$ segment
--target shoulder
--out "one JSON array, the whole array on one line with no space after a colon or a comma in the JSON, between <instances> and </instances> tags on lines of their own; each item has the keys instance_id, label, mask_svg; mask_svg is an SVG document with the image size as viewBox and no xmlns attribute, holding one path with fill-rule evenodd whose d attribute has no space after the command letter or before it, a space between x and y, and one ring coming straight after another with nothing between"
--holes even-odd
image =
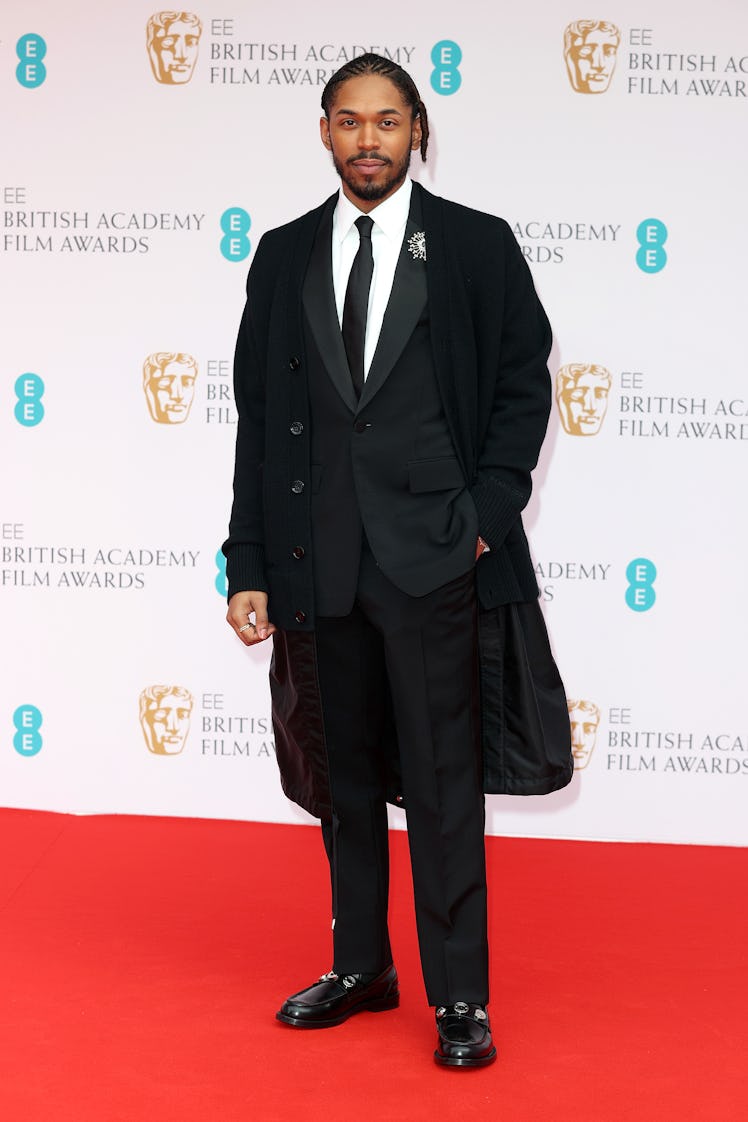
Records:
<instances>
[{"instance_id":1,"label":"shoulder","mask_svg":"<svg viewBox=\"0 0 748 1122\"><path fill-rule=\"evenodd\" d=\"M337 196L337 192L320 205L300 216L278 227L272 229L264 233L258 245L258 253L261 246L266 251L273 251L277 252L288 246L293 246L298 239L315 231L326 209L333 206Z\"/></svg>"},{"instance_id":2,"label":"shoulder","mask_svg":"<svg viewBox=\"0 0 748 1122\"><path fill-rule=\"evenodd\" d=\"M275 289L280 276L290 269L295 253L310 249L320 222L327 209L333 207L337 194L327 199L323 204L280 226L267 231L261 237L254 252L247 280L247 294L252 288L253 294L260 293L269 288Z\"/></svg>"},{"instance_id":3,"label":"shoulder","mask_svg":"<svg viewBox=\"0 0 748 1122\"><path fill-rule=\"evenodd\" d=\"M425 215L435 218L443 230L446 241L460 244L464 248L473 246L476 248L490 246L494 251L499 247L506 252L512 253L517 244L508 222L504 218L466 206L460 203L436 195L421 187L424 210Z\"/></svg>"}]
</instances>

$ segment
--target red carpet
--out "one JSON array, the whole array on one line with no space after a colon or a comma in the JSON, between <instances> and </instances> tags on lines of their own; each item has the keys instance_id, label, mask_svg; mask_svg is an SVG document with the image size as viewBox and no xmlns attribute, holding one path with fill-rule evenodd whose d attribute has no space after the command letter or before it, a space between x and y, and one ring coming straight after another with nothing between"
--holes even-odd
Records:
<instances>
[{"instance_id":1,"label":"red carpet","mask_svg":"<svg viewBox=\"0 0 748 1122\"><path fill-rule=\"evenodd\" d=\"M386 1122L490 1118L505 1122L744 1121L748 1116L745 1034L748 1006L745 850L489 839L493 997L491 1008L499 1062L484 1071L442 1071L430 1060L434 1034L418 968L404 836L393 835L393 939L403 995L399 1011L360 1015L341 1027L312 1033L283 1028L272 1017L281 999L329 967L326 872L316 829L180 819L79 818L19 811L0 811L0 940L0 1118L14 1122L154 1122L382 1119Z\"/></svg>"}]
</instances>

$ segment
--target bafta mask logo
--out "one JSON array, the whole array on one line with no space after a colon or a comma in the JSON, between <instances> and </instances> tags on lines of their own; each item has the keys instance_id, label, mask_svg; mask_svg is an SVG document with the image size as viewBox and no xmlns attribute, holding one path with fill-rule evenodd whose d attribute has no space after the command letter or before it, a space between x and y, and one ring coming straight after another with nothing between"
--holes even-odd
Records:
<instances>
[{"instance_id":1,"label":"bafta mask logo","mask_svg":"<svg viewBox=\"0 0 748 1122\"><path fill-rule=\"evenodd\" d=\"M596 739L600 718L600 710L594 703L588 700L577 700L567 699L567 703L571 728L572 753L575 771L583 769L588 765L595 747Z\"/></svg>"},{"instance_id":2,"label":"bafta mask logo","mask_svg":"<svg viewBox=\"0 0 748 1122\"><path fill-rule=\"evenodd\" d=\"M606 414L612 379L610 372L604 366L593 364L571 364L560 367L556 380L556 398L560 416L564 430L572 436L593 436L598 434Z\"/></svg>"},{"instance_id":3,"label":"bafta mask logo","mask_svg":"<svg viewBox=\"0 0 748 1122\"><path fill-rule=\"evenodd\" d=\"M158 352L148 356L143 365L143 387L151 418L158 423L173 425L182 423L188 418L194 395L195 383L198 371L196 360L188 353L166 352Z\"/></svg>"},{"instance_id":4,"label":"bafta mask logo","mask_svg":"<svg viewBox=\"0 0 748 1122\"><path fill-rule=\"evenodd\" d=\"M189 732L193 698L189 690L179 686L155 685L143 689L139 699L139 713L141 727L149 752L159 755L174 755L182 752Z\"/></svg>"},{"instance_id":5,"label":"bafta mask logo","mask_svg":"<svg viewBox=\"0 0 748 1122\"><path fill-rule=\"evenodd\" d=\"M183 85L191 80L197 60L202 24L198 16L188 12L170 10L152 14L147 25L147 51L153 75L159 83L169 85Z\"/></svg>"},{"instance_id":6,"label":"bafta mask logo","mask_svg":"<svg viewBox=\"0 0 748 1122\"><path fill-rule=\"evenodd\" d=\"M599 94L607 91L614 71L621 34L617 26L607 21L593 20L577 20L567 25L564 35L564 53L569 79L574 90L586 94Z\"/></svg>"}]
</instances>

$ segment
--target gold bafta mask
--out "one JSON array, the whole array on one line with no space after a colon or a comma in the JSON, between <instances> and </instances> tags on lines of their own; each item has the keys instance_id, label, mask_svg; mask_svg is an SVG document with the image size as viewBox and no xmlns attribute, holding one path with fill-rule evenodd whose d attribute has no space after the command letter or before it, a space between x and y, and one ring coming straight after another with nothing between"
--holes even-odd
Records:
<instances>
[{"instance_id":1,"label":"gold bafta mask","mask_svg":"<svg viewBox=\"0 0 748 1122\"><path fill-rule=\"evenodd\" d=\"M202 30L201 21L197 15L183 11L162 11L151 16L147 25L147 52L154 77L160 83L170 85L183 85L191 80L198 55L199 41Z\"/></svg>"},{"instance_id":2,"label":"gold bafta mask","mask_svg":"<svg viewBox=\"0 0 748 1122\"><path fill-rule=\"evenodd\" d=\"M605 367L595 364L568 364L559 369L556 379L556 399L561 421L565 431L571 435L580 436L593 436L599 433L607 410L609 393L613 377Z\"/></svg>"},{"instance_id":3,"label":"gold bafta mask","mask_svg":"<svg viewBox=\"0 0 748 1122\"><path fill-rule=\"evenodd\" d=\"M571 728L572 753L575 771L583 769L588 765L595 747L596 739L600 718L600 710L594 703L588 700L577 700L567 699L567 703Z\"/></svg>"},{"instance_id":4,"label":"gold bafta mask","mask_svg":"<svg viewBox=\"0 0 748 1122\"><path fill-rule=\"evenodd\" d=\"M190 690L179 686L155 685L146 688L141 692L139 700L139 713L141 727L149 752L159 755L174 755L182 752L189 731L193 700Z\"/></svg>"},{"instance_id":5,"label":"gold bafta mask","mask_svg":"<svg viewBox=\"0 0 748 1122\"><path fill-rule=\"evenodd\" d=\"M156 422L170 425L183 423L188 418L194 395L194 388L198 370L196 360L188 353L166 352L157 352L148 356L143 365L143 387L151 418Z\"/></svg>"},{"instance_id":6,"label":"gold bafta mask","mask_svg":"<svg viewBox=\"0 0 748 1122\"><path fill-rule=\"evenodd\" d=\"M599 94L607 91L614 71L621 34L617 26L607 21L593 20L577 20L567 25L564 35L564 53L569 79L573 89L577 92L588 94Z\"/></svg>"}]
</instances>

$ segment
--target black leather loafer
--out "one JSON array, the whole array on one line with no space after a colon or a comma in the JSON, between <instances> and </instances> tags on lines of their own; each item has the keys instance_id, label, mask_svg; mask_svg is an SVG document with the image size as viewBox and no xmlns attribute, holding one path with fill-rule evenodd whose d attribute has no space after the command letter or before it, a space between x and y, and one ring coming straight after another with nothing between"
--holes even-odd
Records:
<instances>
[{"instance_id":1,"label":"black leather loafer","mask_svg":"<svg viewBox=\"0 0 748 1122\"><path fill-rule=\"evenodd\" d=\"M434 1055L435 1061L440 1065L463 1067L481 1067L492 1063L496 1058L497 1052L492 1040L488 1015L483 1006L462 1002L458 1002L452 1005L439 1007L436 1011L436 1022L438 1034L438 1045Z\"/></svg>"},{"instance_id":2,"label":"black leather loafer","mask_svg":"<svg viewBox=\"0 0 748 1122\"><path fill-rule=\"evenodd\" d=\"M338 975L333 972L324 975L313 985L290 996L276 1014L276 1018L283 1023L301 1028L322 1028L331 1027L342 1023L354 1014L364 1011L382 1011L396 1008L399 1004L399 993L397 976L394 965L390 965L380 975L365 983L361 974Z\"/></svg>"}]
</instances>

